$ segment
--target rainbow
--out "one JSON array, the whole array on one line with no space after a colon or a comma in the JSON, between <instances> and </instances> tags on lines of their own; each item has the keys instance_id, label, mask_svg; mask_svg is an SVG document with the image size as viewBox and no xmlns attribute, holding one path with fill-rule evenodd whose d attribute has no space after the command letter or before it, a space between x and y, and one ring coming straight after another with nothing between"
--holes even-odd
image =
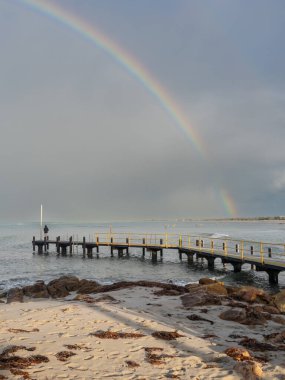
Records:
<instances>
[{"instance_id":1,"label":"rainbow","mask_svg":"<svg viewBox=\"0 0 285 380\"><path fill-rule=\"evenodd\" d=\"M180 108L164 87L160 84L146 68L128 52L92 25L76 16L66 10L55 4L50 3L44 0L15 0L28 7L32 10L60 23L61 24L82 36L86 40L90 42L105 52L115 61L126 69L128 73L141 83L146 90L158 101L161 106L168 114L179 128L185 133L190 140L193 146L203 159L207 159L207 148L201 138L188 121L186 117ZM224 189L220 189L221 197L225 208L231 217L237 215L235 204L233 199Z\"/></svg>"},{"instance_id":2,"label":"rainbow","mask_svg":"<svg viewBox=\"0 0 285 380\"><path fill-rule=\"evenodd\" d=\"M225 208L230 216L233 217L237 217L238 215L236 207L234 200L231 195L227 192L227 190L223 188L224 189L220 189L220 192L221 198Z\"/></svg>"},{"instance_id":3,"label":"rainbow","mask_svg":"<svg viewBox=\"0 0 285 380\"><path fill-rule=\"evenodd\" d=\"M28 6L32 9L64 25L94 44L108 54L114 60L126 69L135 79L139 81L150 94L156 98L162 107L170 116L176 124L190 139L193 145L204 159L207 155L207 150L200 137L190 124L180 108L174 101L163 86L153 77L149 71L128 52L121 47L92 25L83 20L57 5L49 3L43 0L17 0Z\"/></svg>"}]
</instances>

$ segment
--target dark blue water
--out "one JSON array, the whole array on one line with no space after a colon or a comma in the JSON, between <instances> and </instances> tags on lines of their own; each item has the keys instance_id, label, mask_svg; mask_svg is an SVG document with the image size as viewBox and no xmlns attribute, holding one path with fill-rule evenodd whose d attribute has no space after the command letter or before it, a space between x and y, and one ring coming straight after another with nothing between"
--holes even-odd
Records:
<instances>
[{"instance_id":1,"label":"dark blue water","mask_svg":"<svg viewBox=\"0 0 285 380\"><path fill-rule=\"evenodd\" d=\"M141 257L141 250L132 248L130 258L119 259L110 257L109 248L102 248L100 252L100 259L81 259L81 248L76 255L76 246L73 257L57 257L55 253L51 251L49 255L33 255L31 242L34 235L39 237L40 233L39 225L35 223L20 223L16 224L0 224L0 290L20 285L29 284L41 279L47 281L65 274L71 274L83 278L98 280L103 283L108 283L121 280L153 280L183 284L196 281L203 276L218 278L227 283L250 284L270 289L267 273L251 271L249 266L245 265L242 272L237 274L233 273L231 265L224 266L216 259L216 270L208 271L207 262L195 261L189 266L186 261L180 262L176 251L166 250L164 254L163 261L153 265L147 253L144 261ZM85 235L87 239L94 239L95 233L109 232L111 227L112 232L135 233L147 233L178 234L221 237L226 236L230 238L280 243L285 244L285 224L264 222L214 222L163 222L148 222L79 223L48 223L50 230L49 236L53 238L59 235L64 239L72 235L77 239ZM285 273L279 275L279 287L285 287Z\"/></svg>"}]
</instances>

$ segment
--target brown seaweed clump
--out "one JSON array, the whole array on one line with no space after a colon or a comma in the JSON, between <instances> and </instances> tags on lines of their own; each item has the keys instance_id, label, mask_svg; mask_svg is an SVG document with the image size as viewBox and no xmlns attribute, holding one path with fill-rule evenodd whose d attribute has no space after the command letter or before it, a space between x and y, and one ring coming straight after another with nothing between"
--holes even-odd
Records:
<instances>
[{"instance_id":1,"label":"brown seaweed clump","mask_svg":"<svg viewBox=\"0 0 285 380\"><path fill-rule=\"evenodd\" d=\"M9 327L8 331L14 333L28 333L35 332L39 332L39 329L35 328L31 330L18 329L10 328Z\"/></svg>"},{"instance_id":2,"label":"brown seaweed clump","mask_svg":"<svg viewBox=\"0 0 285 380\"><path fill-rule=\"evenodd\" d=\"M135 368L135 367L139 367L140 366L137 362L130 360L126 360L128 361L125 361L128 367Z\"/></svg>"},{"instance_id":3,"label":"brown seaweed clump","mask_svg":"<svg viewBox=\"0 0 285 380\"><path fill-rule=\"evenodd\" d=\"M167 331L157 331L151 334L151 335L156 338L158 338L164 340L175 340L175 339L180 337L184 337L184 335L181 335L176 331L171 332Z\"/></svg>"},{"instance_id":4,"label":"brown seaweed clump","mask_svg":"<svg viewBox=\"0 0 285 380\"><path fill-rule=\"evenodd\" d=\"M70 357L76 355L74 352L70 351L63 351L59 352L55 355L58 360L63 362L67 361Z\"/></svg>"},{"instance_id":5,"label":"brown seaweed clump","mask_svg":"<svg viewBox=\"0 0 285 380\"><path fill-rule=\"evenodd\" d=\"M16 355L11 355L20 350L34 351L35 347L29 348L25 346L12 346L3 350L2 354L0 356L0 370L8 370L14 375L21 375L25 379L30 379L30 376L28 372L22 371L22 369L25 369L31 366L39 364L45 362L50 362L48 358L42 355L32 355L27 357L23 357ZM5 379L5 376L0 375L0 379Z\"/></svg>"},{"instance_id":6,"label":"brown seaweed clump","mask_svg":"<svg viewBox=\"0 0 285 380\"><path fill-rule=\"evenodd\" d=\"M165 364L165 358L174 358L174 356L173 355L163 354L156 354L155 351L163 351L163 349L162 348L154 347L146 347L145 350L145 360L149 363L153 365L161 365Z\"/></svg>"},{"instance_id":7,"label":"brown seaweed clump","mask_svg":"<svg viewBox=\"0 0 285 380\"><path fill-rule=\"evenodd\" d=\"M124 338L122 339L135 338L140 338L145 336L145 335L138 333L125 333L121 332L105 331L96 331L98 332L90 333L90 335L95 336L101 339L117 339Z\"/></svg>"}]
</instances>

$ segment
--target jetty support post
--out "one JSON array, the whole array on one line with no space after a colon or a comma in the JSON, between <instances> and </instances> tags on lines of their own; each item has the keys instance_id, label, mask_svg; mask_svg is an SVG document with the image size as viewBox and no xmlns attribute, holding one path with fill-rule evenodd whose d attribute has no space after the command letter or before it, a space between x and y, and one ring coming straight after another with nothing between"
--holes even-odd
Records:
<instances>
[{"instance_id":1,"label":"jetty support post","mask_svg":"<svg viewBox=\"0 0 285 380\"><path fill-rule=\"evenodd\" d=\"M60 245L59 244L60 240L60 236L59 235L56 239L56 250L57 254L60 254Z\"/></svg>"},{"instance_id":2,"label":"jetty support post","mask_svg":"<svg viewBox=\"0 0 285 380\"><path fill-rule=\"evenodd\" d=\"M182 261L182 250L180 249L178 250L179 256L179 260Z\"/></svg>"},{"instance_id":3,"label":"jetty support post","mask_svg":"<svg viewBox=\"0 0 285 380\"><path fill-rule=\"evenodd\" d=\"M73 241L72 236L70 236L69 241L69 251L71 257L72 255L72 247Z\"/></svg>"},{"instance_id":4,"label":"jetty support post","mask_svg":"<svg viewBox=\"0 0 285 380\"><path fill-rule=\"evenodd\" d=\"M113 237L111 237L110 241L111 247L110 254L111 252L111 257L115 256L113 254Z\"/></svg>"},{"instance_id":5,"label":"jetty support post","mask_svg":"<svg viewBox=\"0 0 285 380\"><path fill-rule=\"evenodd\" d=\"M87 250L87 257L89 258L93 258L93 249L91 245L88 245Z\"/></svg>"},{"instance_id":6,"label":"jetty support post","mask_svg":"<svg viewBox=\"0 0 285 380\"><path fill-rule=\"evenodd\" d=\"M279 270L273 269L267 269L266 271L269 277L269 283L275 285L273 284L278 284L278 276L280 272Z\"/></svg>"},{"instance_id":7,"label":"jetty support post","mask_svg":"<svg viewBox=\"0 0 285 380\"><path fill-rule=\"evenodd\" d=\"M243 263L235 262L231 262L232 266L233 264L234 269L234 273L236 273L241 272L242 264Z\"/></svg>"},{"instance_id":8,"label":"jetty support post","mask_svg":"<svg viewBox=\"0 0 285 380\"><path fill-rule=\"evenodd\" d=\"M44 253L47 254L47 238L45 235L44 240Z\"/></svg>"},{"instance_id":9,"label":"jetty support post","mask_svg":"<svg viewBox=\"0 0 285 380\"><path fill-rule=\"evenodd\" d=\"M126 238L126 242L127 246L126 251L127 256L129 257L129 238Z\"/></svg>"},{"instance_id":10,"label":"jetty support post","mask_svg":"<svg viewBox=\"0 0 285 380\"><path fill-rule=\"evenodd\" d=\"M163 256L163 250L161 247L160 254L160 255L161 260ZM163 246L163 239L160 239L160 246Z\"/></svg>"},{"instance_id":11,"label":"jetty support post","mask_svg":"<svg viewBox=\"0 0 285 380\"><path fill-rule=\"evenodd\" d=\"M83 258L87 257L86 256L86 239L84 236L83 238L82 246L83 250Z\"/></svg>"},{"instance_id":12,"label":"jetty support post","mask_svg":"<svg viewBox=\"0 0 285 380\"><path fill-rule=\"evenodd\" d=\"M146 240L144 237L142 240L143 247L142 250L142 255L144 259L145 256L145 250Z\"/></svg>"},{"instance_id":13,"label":"jetty support post","mask_svg":"<svg viewBox=\"0 0 285 380\"><path fill-rule=\"evenodd\" d=\"M38 254L42 254L43 252L43 245L42 240L38 245Z\"/></svg>"},{"instance_id":14,"label":"jetty support post","mask_svg":"<svg viewBox=\"0 0 285 380\"><path fill-rule=\"evenodd\" d=\"M153 263L157 263L157 251L155 250L151 250L151 258Z\"/></svg>"},{"instance_id":15,"label":"jetty support post","mask_svg":"<svg viewBox=\"0 0 285 380\"><path fill-rule=\"evenodd\" d=\"M187 252L187 260L188 264L193 264L193 258L194 254L189 252L188 254Z\"/></svg>"},{"instance_id":16,"label":"jetty support post","mask_svg":"<svg viewBox=\"0 0 285 380\"><path fill-rule=\"evenodd\" d=\"M253 246L251 246L250 249L250 254L253 255ZM252 263L251 265L251 270L255 269L254 268L254 266Z\"/></svg>"},{"instance_id":17,"label":"jetty support post","mask_svg":"<svg viewBox=\"0 0 285 380\"><path fill-rule=\"evenodd\" d=\"M33 254L35 254L35 236L33 236L32 247L33 245Z\"/></svg>"},{"instance_id":18,"label":"jetty support post","mask_svg":"<svg viewBox=\"0 0 285 380\"><path fill-rule=\"evenodd\" d=\"M97 235L96 242L97 244L96 249L97 255L99 252L99 238ZM99 256L98 254L97 256Z\"/></svg>"},{"instance_id":19,"label":"jetty support post","mask_svg":"<svg viewBox=\"0 0 285 380\"><path fill-rule=\"evenodd\" d=\"M208 264L208 269L213 270L214 268L215 257L206 257Z\"/></svg>"}]
</instances>

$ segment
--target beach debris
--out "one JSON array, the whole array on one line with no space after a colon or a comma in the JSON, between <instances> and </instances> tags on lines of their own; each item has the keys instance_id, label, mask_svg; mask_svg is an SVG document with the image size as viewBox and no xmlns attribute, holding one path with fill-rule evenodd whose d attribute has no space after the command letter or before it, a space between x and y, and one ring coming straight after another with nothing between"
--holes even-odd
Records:
<instances>
[{"instance_id":1,"label":"beach debris","mask_svg":"<svg viewBox=\"0 0 285 380\"><path fill-rule=\"evenodd\" d=\"M163 304L150 303L145 304L148 306L157 306L161 307L162 305Z\"/></svg>"},{"instance_id":2,"label":"beach debris","mask_svg":"<svg viewBox=\"0 0 285 380\"><path fill-rule=\"evenodd\" d=\"M145 360L149 363L153 365L158 365L165 364L165 360L164 359L168 358L172 358L176 357L174 355L164 354L159 353L161 354L154 353L157 351L162 352L163 350L163 348L157 347L145 347Z\"/></svg>"},{"instance_id":3,"label":"beach debris","mask_svg":"<svg viewBox=\"0 0 285 380\"><path fill-rule=\"evenodd\" d=\"M206 334L200 337L204 339L214 338L218 338L218 336L214 334Z\"/></svg>"},{"instance_id":4,"label":"beach debris","mask_svg":"<svg viewBox=\"0 0 285 380\"><path fill-rule=\"evenodd\" d=\"M156 338L164 340L175 340L177 338L184 337L184 335L180 335L176 330L171 332L169 331L157 331L152 333L151 335Z\"/></svg>"},{"instance_id":5,"label":"beach debris","mask_svg":"<svg viewBox=\"0 0 285 380\"><path fill-rule=\"evenodd\" d=\"M25 346L10 346L3 350L3 351L0 355L0 370L8 370L14 375L21 375L23 379L30 379L29 373L21 370L37 364L49 362L49 360L46 356L40 355L32 355L27 357L23 357L16 355L11 355L20 350L34 351L35 347L29 348ZM2 379L6 379L5 375Z\"/></svg>"},{"instance_id":6,"label":"beach debris","mask_svg":"<svg viewBox=\"0 0 285 380\"><path fill-rule=\"evenodd\" d=\"M263 335L266 340L272 343L285 343L285 331L281 331L283 332L278 332L269 334L267 335Z\"/></svg>"},{"instance_id":7,"label":"beach debris","mask_svg":"<svg viewBox=\"0 0 285 380\"><path fill-rule=\"evenodd\" d=\"M88 335L99 337L97 338L104 339L119 339L124 338L122 339L135 338L140 338L145 336L144 334L138 333L129 333L119 332L109 331L111 330L105 331L99 330L99 331L92 333L91 333Z\"/></svg>"},{"instance_id":8,"label":"beach debris","mask_svg":"<svg viewBox=\"0 0 285 380\"><path fill-rule=\"evenodd\" d=\"M77 344L67 344L63 346L69 349L67 350L81 350L82 348L83 347Z\"/></svg>"},{"instance_id":9,"label":"beach debris","mask_svg":"<svg viewBox=\"0 0 285 380\"><path fill-rule=\"evenodd\" d=\"M284 350L285 352L285 344L277 345L273 345L269 343L264 342L260 342L253 338L244 338L238 343L241 345L254 351L275 351Z\"/></svg>"},{"instance_id":10,"label":"beach debris","mask_svg":"<svg viewBox=\"0 0 285 380\"><path fill-rule=\"evenodd\" d=\"M192 315L187 316L188 319L192 321L203 321L208 322L213 325L214 323L214 322L205 318L198 316L200 315L194 314L190 314Z\"/></svg>"},{"instance_id":11,"label":"beach debris","mask_svg":"<svg viewBox=\"0 0 285 380\"><path fill-rule=\"evenodd\" d=\"M242 361L244 362L240 362L235 365L234 370L239 374L240 374L242 379L247 380L257 380L262 378L263 376L263 372L262 368L259 363L257 363L253 361Z\"/></svg>"},{"instance_id":12,"label":"beach debris","mask_svg":"<svg viewBox=\"0 0 285 380\"><path fill-rule=\"evenodd\" d=\"M136 362L132 360L128 360L126 361L125 362L127 366L133 368L138 367L141 365Z\"/></svg>"},{"instance_id":13,"label":"beach debris","mask_svg":"<svg viewBox=\"0 0 285 380\"><path fill-rule=\"evenodd\" d=\"M204 308L200 309L200 312L206 314L204 313L208 313L208 309Z\"/></svg>"},{"instance_id":14,"label":"beach debris","mask_svg":"<svg viewBox=\"0 0 285 380\"><path fill-rule=\"evenodd\" d=\"M239 361L251 360L252 358L252 357L249 352L245 349L236 347L231 347L227 349L226 348L225 353L226 355L233 358L234 360Z\"/></svg>"},{"instance_id":15,"label":"beach debris","mask_svg":"<svg viewBox=\"0 0 285 380\"><path fill-rule=\"evenodd\" d=\"M8 377L4 377L6 376L0 374L0 380L6 380L7 378Z\"/></svg>"},{"instance_id":16,"label":"beach debris","mask_svg":"<svg viewBox=\"0 0 285 380\"><path fill-rule=\"evenodd\" d=\"M31 330L17 329L13 328L9 328L8 331L14 333L26 333L39 332L39 329L35 328Z\"/></svg>"},{"instance_id":17,"label":"beach debris","mask_svg":"<svg viewBox=\"0 0 285 380\"><path fill-rule=\"evenodd\" d=\"M77 354L71 351L62 351L60 352L59 352L55 355L58 360L64 362L65 362L72 356L76 355Z\"/></svg>"}]
</instances>

